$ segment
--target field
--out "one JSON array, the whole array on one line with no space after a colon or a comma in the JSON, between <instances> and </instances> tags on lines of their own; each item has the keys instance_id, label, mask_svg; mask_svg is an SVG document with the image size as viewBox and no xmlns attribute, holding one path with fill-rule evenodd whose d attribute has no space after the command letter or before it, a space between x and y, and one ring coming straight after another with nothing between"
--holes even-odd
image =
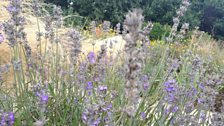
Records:
<instances>
[{"instance_id":1,"label":"field","mask_svg":"<svg viewBox=\"0 0 224 126\"><path fill-rule=\"evenodd\" d=\"M97 24L93 20L86 29L78 27L66 27L63 22L65 17L63 17L61 8L54 5L48 5L37 0L29 1L12 0L8 1L1 0L0 5L0 48L1 52L0 59L0 126L112 126L224 126L224 47L209 35L197 29L189 29L189 24L180 24L179 19L186 9L180 9L180 15L173 20L173 25L168 37L160 40L150 40L148 36L152 30L153 26L153 22L144 21L144 16L141 9L132 9L126 14L124 22L112 28L109 21L105 21L101 24ZM189 6L188 0L183 0L180 8Z\"/></svg>"}]
</instances>

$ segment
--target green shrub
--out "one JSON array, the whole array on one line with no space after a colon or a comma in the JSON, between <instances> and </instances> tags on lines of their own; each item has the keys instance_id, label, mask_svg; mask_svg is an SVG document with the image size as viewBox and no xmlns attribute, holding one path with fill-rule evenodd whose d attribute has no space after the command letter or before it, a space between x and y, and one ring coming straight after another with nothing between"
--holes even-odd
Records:
<instances>
[{"instance_id":1,"label":"green shrub","mask_svg":"<svg viewBox=\"0 0 224 126\"><path fill-rule=\"evenodd\" d=\"M166 25L162 25L159 23L154 23L154 25L149 37L150 37L151 40L158 40L159 38L159 40L166 36L168 36L171 30L170 26Z\"/></svg>"}]
</instances>

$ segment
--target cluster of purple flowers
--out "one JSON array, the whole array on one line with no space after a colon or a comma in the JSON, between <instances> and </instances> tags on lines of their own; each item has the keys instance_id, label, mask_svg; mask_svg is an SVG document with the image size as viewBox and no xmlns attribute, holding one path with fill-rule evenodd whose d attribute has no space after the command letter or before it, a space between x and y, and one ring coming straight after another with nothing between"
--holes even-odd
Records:
<instances>
[{"instance_id":1,"label":"cluster of purple flowers","mask_svg":"<svg viewBox=\"0 0 224 126\"><path fill-rule=\"evenodd\" d=\"M4 38L3 34L0 33L0 45L3 41L4 43Z\"/></svg>"},{"instance_id":2,"label":"cluster of purple flowers","mask_svg":"<svg viewBox=\"0 0 224 126\"><path fill-rule=\"evenodd\" d=\"M0 113L0 117L1 121L0 122L0 126L13 126L13 125L15 121L15 116L13 112L7 112L9 113L2 112L4 113Z\"/></svg>"},{"instance_id":3,"label":"cluster of purple flowers","mask_svg":"<svg viewBox=\"0 0 224 126\"><path fill-rule=\"evenodd\" d=\"M88 95L91 95L92 93L92 91L94 87L93 88L93 83L91 82L87 82L85 89L86 90Z\"/></svg>"},{"instance_id":4,"label":"cluster of purple flowers","mask_svg":"<svg viewBox=\"0 0 224 126\"><path fill-rule=\"evenodd\" d=\"M89 60L90 64L95 64L96 60L96 57L94 52L89 52L87 56L88 60Z\"/></svg>"},{"instance_id":5,"label":"cluster of purple flowers","mask_svg":"<svg viewBox=\"0 0 224 126\"><path fill-rule=\"evenodd\" d=\"M148 75L143 75L141 78L140 82L142 83L142 88L144 91L148 91L149 87L150 89L149 79Z\"/></svg>"},{"instance_id":6,"label":"cluster of purple flowers","mask_svg":"<svg viewBox=\"0 0 224 126\"><path fill-rule=\"evenodd\" d=\"M48 95L44 90L39 91L41 92L36 92L36 96L37 96L39 100L39 104L44 105L48 103L49 96Z\"/></svg>"},{"instance_id":7,"label":"cluster of purple flowers","mask_svg":"<svg viewBox=\"0 0 224 126\"><path fill-rule=\"evenodd\" d=\"M176 92L178 89L177 85L176 80L172 79L170 80L168 80L168 81L164 83L165 88L167 95L166 93L165 99L170 103L171 103L175 102L176 98L175 97Z\"/></svg>"},{"instance_id":8,"label":"cluster of purple flowers","mask_svg":"<svg viewBox=\"0 0 224 126\"><path fill-rule=\"evenodd\" d=\"M20 42L27 42L26 37L26 33L24 32L25 18L22 16L21 15L22 10L21 3L23 1L19 0L11 0L10 3L7 8L8 12L11 14L11 18L6 22L3 23L4 29L4 31L7 37L6 37L8 41L9 46L13 47Z\"/></svg>"},{"instance_id":9,"label":"cluster of purple flowers","mask_svg":"<svg viewBox=\"0 0 224 126\"><path fill-rule=\"evenodd\" d=\"M10 68L10 65L9 64L5 64L5 65L0 66L0 82L1 82L3 78L2 79L3 74L9 72Z\"/></svg>"},{"instance_id":10,"label":"cluster of purple flowers","mask_svg":"<svg viewBox=\"0 0 224 126\"><path fill-rule=\"evenodd\" d=\"M3 30L3 26L2 23L0 23L0 45L3 41L4 43L4 37L2 33L1 32Z\"/></svg>"},{"instance_id":11,"label":"cluster of purple flowers","mask_svg":"<svg viewBox=\"0 0 224 126\"><path fill-rule=\"evenodd\" d=\"M84 124L91 126L97 126L101 123L107 125L111 125L112 123L112 104L104 99L107 97L108 93L107 94L108 87L106 86L101 85L96 88L93 84L92 82L87 82L85 89L87 91L87 95L85 98L85 104L84 109L82 113L82 120ZM94 100L92 99L93 97L94 99Z\"/></svg>"},{"instance_id":12,"label":"cluster of purple flowers","mask_svg":"<svg viewBox=\"0 0 224 126\"><path fill-rule=\"evenodd\" d=\"M37 108L39 111L40 116L38 120L37 119L35 123L34 121L34 125L39 126L40 126L44 125L47 121L45 114L47 110L47 106L49 101L49 95L47 91L48 83L46 82L45 84L41 84L41 80L40 83L38 83L32 87L32 89L37 99Z\"/></svg>"}]
</instances>

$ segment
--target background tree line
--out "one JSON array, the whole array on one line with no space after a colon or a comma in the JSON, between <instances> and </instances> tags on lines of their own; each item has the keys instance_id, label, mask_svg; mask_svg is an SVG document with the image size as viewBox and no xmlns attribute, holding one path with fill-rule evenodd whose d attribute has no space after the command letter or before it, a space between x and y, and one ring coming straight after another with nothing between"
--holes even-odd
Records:
<instances>
[{"instance_id":1,"label":"background tree line","mask_svg":"<svg viewBox=\"0 0 224 126\"><path fill-rule=\"evenodd\" d=\"M61 6L65 13L65 14L72 10L74 12L82 16L86 17L90 20L99 20L97 21L107 20L111 21L113 25L124 20L124 15L132 8L142 8L144 12L145 20L156 22L162 25L169 24L167 25L172 25L172 20L173 16L175 16L177 8L178 8L182 0L46 0L46 2L55 4ZM190 27L193 28L199 26L200 29L209 33L214 37L218 39L224 39L224 0L190 0L191 4L186 14L181 21L190 23ZM159 25L159 28L163 27Z\"/></svg>"}]
</instances>

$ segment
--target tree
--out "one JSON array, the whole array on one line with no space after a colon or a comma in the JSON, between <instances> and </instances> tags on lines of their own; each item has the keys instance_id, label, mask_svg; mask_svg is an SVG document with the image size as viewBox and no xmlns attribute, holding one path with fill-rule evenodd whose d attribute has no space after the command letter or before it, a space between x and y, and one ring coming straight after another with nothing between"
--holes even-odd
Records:
<instances>
[{"instance_id":1,"label":"tree","mask_svg":"<svg viewBox=\"0 0 224 126\"><path fill-rule=\"evenodd\" d=\"M144 12L145 20L148 21L158 22L163 25L166 24L173 25L173 18L176 14L176 11L179 7L182 0L46 0L46 2L50 2L62 6L63 10L68 9L68 3L73 2L72 9L77 13L82 16L87 17L91 20L99 20L97 21L107 20L111 21L113 26L119 22L123 22L124 16L130 9L135 8L141 8ZM190 0L191 4L186 13L184 17L182 17L181 22L185 22L189 23L191 28L198 26L200 26L200 30L203 30L211 34L217 38L222 38L219 36L224 36L223 34L224 18L223 20L224 8L224 0Z\"/></svg>"}]
</instances>

